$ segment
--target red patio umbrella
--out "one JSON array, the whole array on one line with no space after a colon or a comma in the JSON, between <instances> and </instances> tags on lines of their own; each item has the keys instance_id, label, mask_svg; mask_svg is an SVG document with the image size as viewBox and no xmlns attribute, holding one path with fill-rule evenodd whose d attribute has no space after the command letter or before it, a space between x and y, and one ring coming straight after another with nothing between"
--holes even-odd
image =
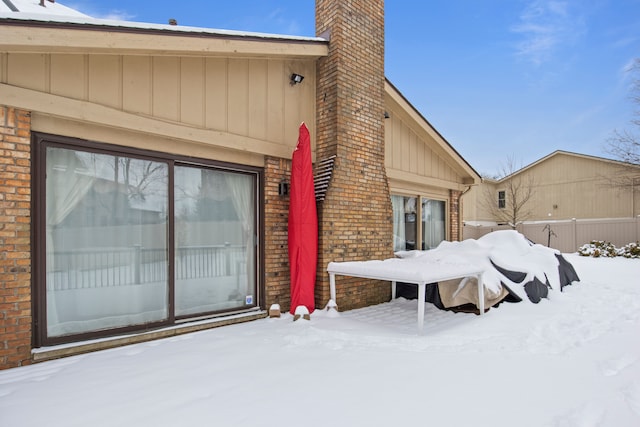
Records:
<instances>
[{"instance_id":1,"label":"red patio umbrella","mask_svg":"<svg viewBox=\"0 0 640 427\"><path fill-rule=\"evenodd\" d=\"M290 188L290 198L288 222L288 244L291 285L291 304L290 313L294 314L296 307L303 305L311 312L315 310L314 292L316 277L318 232L318 227L309 131L303 122L299 129L299 136L297 146L293 153L292 162Z\"/></svg>"}]
</instances>

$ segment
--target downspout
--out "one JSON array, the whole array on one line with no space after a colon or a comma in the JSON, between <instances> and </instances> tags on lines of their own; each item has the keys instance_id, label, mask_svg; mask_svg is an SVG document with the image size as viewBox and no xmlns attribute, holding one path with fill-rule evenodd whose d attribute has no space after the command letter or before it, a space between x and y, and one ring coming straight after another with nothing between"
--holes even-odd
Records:
<instances>
[{"instance_id":1,"label":"downspout","mask_svg":"<svg viewBox=\"0 0 640 427\"><path fill-rule=\"evenodd\" d=\"M470 191L471 188L477 184L471 184L473 185L468 185L466 189L462 191L461 196L461 197L469 191Z\"/></svg>"},{"instance_id":2,"label":"downspout","mask_svg":"<svg viewBox=\"0 0 640 427\"><path fill-rule=\"evenodd\" d=\"M458 232L460 240L464 240L464 227L465 227L463 211L464 211L463 198L463 197L466 193L470 191L471 188L478 184L472 184L465 187L467 188L463 190L460 195L459 200L459 206L462 206L462 209L459 208L459 232Z\"/></svg>"}]
</instances>

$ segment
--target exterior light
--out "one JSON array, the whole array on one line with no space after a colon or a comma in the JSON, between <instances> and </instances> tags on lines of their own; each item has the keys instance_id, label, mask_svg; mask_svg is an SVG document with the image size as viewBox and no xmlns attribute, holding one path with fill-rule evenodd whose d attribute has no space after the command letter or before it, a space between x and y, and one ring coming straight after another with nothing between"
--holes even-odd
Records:
<instances>
[{"instance_id":1,"label":"exterior light","mask_svg":"<svg viewBox=\"0 0 640 427\"><path fill-rule=\"evenodd\" d=\"M304 78L304 76L296 73L292 73L290 77L291 85L293 85L298 84L302 82Z\"/></svg>"},{"instance_id":2,"label":"exterior light","mask_svg":"<svg viewBox=\"0 0 640 427\"><path fill-rule=\"evenodd\" d=\"M278 188L278 195L281 196L287 196L289 192L289 183L285 182L287 181L283 181L279 183Z\"/></svg>"}]
</instances>

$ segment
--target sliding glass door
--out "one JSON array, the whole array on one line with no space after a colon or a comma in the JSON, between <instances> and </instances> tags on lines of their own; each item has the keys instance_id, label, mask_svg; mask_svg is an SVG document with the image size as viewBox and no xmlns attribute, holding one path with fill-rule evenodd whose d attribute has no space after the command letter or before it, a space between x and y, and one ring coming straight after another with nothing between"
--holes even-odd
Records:
<instances>
[{"instance_id":1,"label":"sliding glass door","mask_svg":"<svg viewBox=\"0 0 640 427\"><path fill-rule=\"evenodd\" d=\"M258 195L259 169L204 162L196 163L156 153L127 150L117 151L103 144L80 142L66 138L49 136L38 140L36 162L38 184L36 188L36 247L37 318L38 339L41 344L65 342L171 324L176 321L256 308L259 304L257 275Z\"/></svg>"},{"instance_id":2,"label":"sliding glass door","mask_svg":"<svg viewBox=\"0 0 640 427\"><path fill-rule=\"evenodd\" d=\"M393 214L394 251L399 251L419 249L426 250L434 248L446 239L447 224L446 219L446 202L442 200L435 200L422 197L416 197L396 195L391 195Z\"/></svg>"}]
</instances>

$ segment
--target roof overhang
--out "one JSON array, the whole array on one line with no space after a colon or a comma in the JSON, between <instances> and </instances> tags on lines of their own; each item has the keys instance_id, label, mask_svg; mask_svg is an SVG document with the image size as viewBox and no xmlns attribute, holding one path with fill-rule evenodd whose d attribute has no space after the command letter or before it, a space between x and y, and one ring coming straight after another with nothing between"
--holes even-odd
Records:
<instances>
[{"instance_id":1,"label":"roof overhang","mask_svg":"<svg viewBox=\"0 0 640 427\"><path fill-rule=\"evenodd\" d=\"M499 179L496 183L505 181L537 166L545 162L554 157L563 156L573 157L595 161L611 164L629 170L638 170L640 173L640 165L626 162L618 160L605 158L591 155L583 154L561 150L557 150L553 152Z\"/></svg>"},{"instance_id":2,"label":"roof overhang","mask_svg":"<svg viewBox=\"0 0 640 427\"><path fill-rule=\"evenodd\" d=\"M166 25L134 23L92 19L27 19L23 14L19 17L5 14L0 17L0 50L12 52L74 53L130 54L145 55L272 57L313 59L328 55L328 41L322 38L308 37L282 36L269 34L216 30L201 28ZM57 30L53 36L51 29Z\"/></svg>"}]
</instances>

